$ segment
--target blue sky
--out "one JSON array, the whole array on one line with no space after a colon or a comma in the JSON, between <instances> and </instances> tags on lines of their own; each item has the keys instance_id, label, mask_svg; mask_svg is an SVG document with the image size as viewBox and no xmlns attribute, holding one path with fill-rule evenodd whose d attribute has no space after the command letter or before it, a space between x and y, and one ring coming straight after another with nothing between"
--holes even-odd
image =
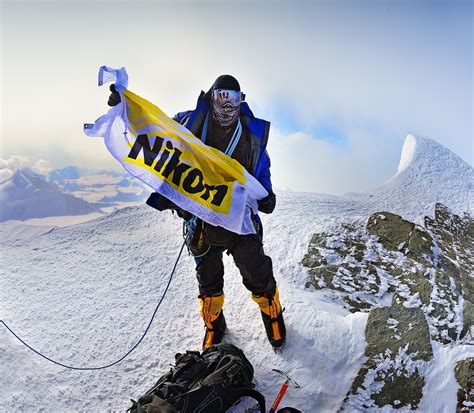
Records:
<instances>
[{"instance_id":1,"label":"blue sky","mask_svg":"<svg viewBox=\"0 0 474 413\"><path fill-rule=\"evenodd\" d=\"M200 90L207 89L218 75L229 72L238 78L255 115L272 121L270 148L274 185L299 190L338 193L361 190L379 185L395 173L405 136L410 133L432 137L472 164L473 108L472 58L473 50L472 1L327 1L311 2L189 1L15 2L3 1L1 17L2 50L1 79L2 95L1 158L23 153L33 159L44 158L57 167L73 164L103 169L117 167L100 140L92 140L82 136L82 122L91 122L106 111L107 89L95 87L97 72L100 65L125 66L130 74L130 89L153 102L170 114L193 107Z\"/></svg>"}]
</instances>

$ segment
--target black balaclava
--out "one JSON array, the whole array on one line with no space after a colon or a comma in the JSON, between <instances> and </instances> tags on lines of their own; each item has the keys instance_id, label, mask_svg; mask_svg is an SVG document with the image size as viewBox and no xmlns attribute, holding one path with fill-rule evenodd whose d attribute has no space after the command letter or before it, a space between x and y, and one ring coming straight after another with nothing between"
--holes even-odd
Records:
<instances>
[{"instance_id":1,"label":"black balaclava","mask_svg":"<svg viewBox=\"0 0 474 413\"><path fill-rule=\"evenodd\" d=\"M238 117L240 110L240 104L237 106L233 106L231 103L227 102L222 106L216 101L212 94L211 99L211 104L213 117L222 127L227 127L233 124ZM212 91L219 89L225 89L232 90L240 92L240 86L238 81L233 76L229 75L222 75L217 78L212 87Z\"/></svg>"}]
</instances>

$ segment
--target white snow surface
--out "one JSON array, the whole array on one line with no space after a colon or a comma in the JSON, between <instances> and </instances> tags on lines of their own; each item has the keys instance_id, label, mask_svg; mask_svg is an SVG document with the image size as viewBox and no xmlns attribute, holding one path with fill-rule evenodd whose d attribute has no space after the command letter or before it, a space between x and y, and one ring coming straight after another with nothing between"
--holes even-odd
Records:
<instances>
[{"instance_id":1,"label":"white snow surface","mask_svg":"<svg viewBox=\"0 0 474 413\"><path fill-rule=\"evenodd\" d=\"M102 218L73 226L26 234L23 242L4 243L2 261L1 317L27 341L50 357L75 366L95 366L109 363L124 354L141 335L163 290L180 246L181 221L169 213L159 213L146 206L123 209ZM312 233L321 230L321 218L332 223L339 218L328 210L349 215L355 212L352 205L336 198L309 194L281 194L275 214L265 219L267 253L272 257L288 325L288 343L282 354L274 354L267 341L258 308L241 282L241 277L231 259L225 255L226 277L226 317L230 331L226 339L242 348L255 367L255 382L271 404L283 380L271 368L278 368L293 376L303 388L289 390L283 403L308 411L336 411L364 359L364 331L367 314L352 314L343 309L331 295L304 289L305 270L299 263ZM146 339L129 358L113 368L93 372L71 371L52 365L25 348L4 329L0 329L0 386L4 389L0 411L14 406L23 411L124 411L129 405L128 398L140 396L162 374L166 372L176 353L189 349L200 349L204 326L200 318L193 258L184 255L179 264L175 278Z\"/></svg>"},{"instance_id":2,"label":"white snow surface","mask_svg":"<svg viewBox=\"0 0 474 413\"><path fill-rule=\"evenodd\" d=\"M424 396L421 402L419 410L425 412L456 412L456 394L459 386L454 376L454 368L457 361L464 360L469 357L474 357L474 350L473 345L443 346L436 342L432 342L434 358L426 367L425 373L426 375L426 384L424 390Z\"/></svg>"},{"instance_id":3,"label":"white snow surface","mask_svg":"<svg viewBox=\"0 0 474 413\"><path fill-rule=\"evenodd\" d=\"M287 372L301 385L301 389L289 389L280 406L293 406L305 412L335 412L339 410L356 374L364 361L366 313L350 313L344 309L336 292L304 289L309 272L300 264L312 235L328 230L342 221L355 222L366 218L371 212L384 210L401 214L406 218L418 217L426 211L430 214L433 202L441 202L456 210L472 211L469 202L472 168L432 140L415 138L404 151L398 174L381 188L369 195L339 197L321 194L277 192L277 209L272 215L263 216L265 252L272 258L288 328L288 342L282 354L274 354L267 341L258 308L242 284L240 275L231 258L225 255L225 312L229 330L226 340L241 347L255 368L255 382L271 406L283 379L271 370L277 368ZM49 357L74 366L97 366L107 364L121 357L141 336L162 293L181 244L181 220L167 212L160 213L144 205L121 209L99 219L61 228L52 225L39 227L8 223L0 224L1 258L0 318L10 325L22 338ZM136 398L153 385L157 378L166 372L176 353L200 348L204 330L200 316L193 259L185 254L181 259L169 291L144 342L123 362L109 369L94 371L72 371L51 364L25 348L4 327L0 328L0 411L47 412L84 411L124 411L130 404L128 398ZM419 412L450 412L456 396L457 386L451 373L441 385L440 375L451 372L458 358L472 352L472 347L439 347L434 347L435 359L427 365L427 389L433 392L423 399ZM446 403L439 405L438 390ZM234 412L243 411L243 405L233 408ZM383 412L400 411L386 407ZM427 161L420 154L432 157Z\"/></svg>"}]
</instances>

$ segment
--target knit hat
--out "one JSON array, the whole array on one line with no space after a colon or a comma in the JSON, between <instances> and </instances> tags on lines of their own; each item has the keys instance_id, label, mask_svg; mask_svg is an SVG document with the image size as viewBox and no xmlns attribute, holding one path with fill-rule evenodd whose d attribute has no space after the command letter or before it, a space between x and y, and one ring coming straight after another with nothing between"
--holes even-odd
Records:
<instances>
[{"instance_id":1,"label":"knit hat","mask_svg":"<svg viewBox=\"0 0 474 413\"><path fill-rule=\"evenodd\" d=\"M213 90L220 89L224 89L231 90L240 91L240 87L239 83L236 78L230 75L220 75L215 81L213 85Z\"/></svg>"}]
</instances>

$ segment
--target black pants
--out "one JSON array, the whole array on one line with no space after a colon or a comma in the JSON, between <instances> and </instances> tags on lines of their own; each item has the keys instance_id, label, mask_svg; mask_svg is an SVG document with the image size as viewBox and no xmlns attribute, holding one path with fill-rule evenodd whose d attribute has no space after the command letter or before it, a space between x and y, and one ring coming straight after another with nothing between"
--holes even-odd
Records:
<instances>
[{"instance_id":1,"label":"black pants","mask_svg":"<svg viewBox=\"0 0 474 413\"><path fill-rule=\"evenodd\" d=\"M266 293L270 296L274 295L276 284L273 274L271 258L264 254L263 246L257 235L240 235L235 237L227 247L212 247L207 254L202 257L196 259L197 266L196 269L200 295L214 295L223 291L224 281L224 268L222 259L223 253L226 249L233 256L235 264L239 269L242 276L245 287L257 296Z\"/></svg>"}]
</instances>

